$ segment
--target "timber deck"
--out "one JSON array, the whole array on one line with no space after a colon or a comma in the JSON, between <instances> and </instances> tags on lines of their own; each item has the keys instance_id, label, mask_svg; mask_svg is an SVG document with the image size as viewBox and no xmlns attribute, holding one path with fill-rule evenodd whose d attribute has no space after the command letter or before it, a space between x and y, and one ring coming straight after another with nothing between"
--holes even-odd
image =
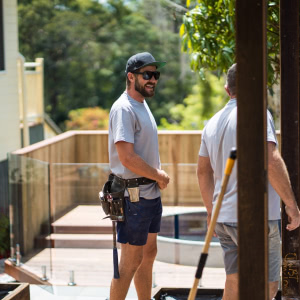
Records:
<instances>
[{"instance_id":1,"label":"timber deck","mask_svg":"<svg viewBox=\"0 0 300 300\"><path fill-rule=\"evenodd\" d=\"M74 271L75 276L74 280L77 286L104 287L109 287L113 274L111 222L108 220L102 220L103 216L103 212L99 206L80 205L64 216L52 224L54 234L50 237L53 241L54 248L47 248L31 253L31 255L23 258L24 267L42 278L42 265L47 266L47 275L51 284L56 285L67 285L70 281L70 271ZM196 267L173 264L162 262L156 260L154 264L154 285L170 287L191 287L193 283L196 269ZM205 268L202 277L201 286L209 288L223 288L225 280L225 272L223 268ZM193 207L164 207L164 216L175 211L193 211Z\"/></svg>"}]
</instances>

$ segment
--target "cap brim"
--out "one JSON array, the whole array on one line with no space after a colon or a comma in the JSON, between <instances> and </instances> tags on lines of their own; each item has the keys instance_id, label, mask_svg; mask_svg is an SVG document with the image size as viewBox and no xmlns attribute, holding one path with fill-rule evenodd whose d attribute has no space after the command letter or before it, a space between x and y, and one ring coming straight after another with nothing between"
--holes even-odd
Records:
<instances>
[{"instance_id":1,"label":"cap brim","mask_svg":"<svg viewBox=\"0 0 300 300\"><path fill-rule=\"evenodd\" d=\"M141 67L141 68L147 66L152 66L152 65L157 67L158 68L164 67L166 64L166 62L151 62L153 63L146 64Z\"/></svg>"}]
</instances>

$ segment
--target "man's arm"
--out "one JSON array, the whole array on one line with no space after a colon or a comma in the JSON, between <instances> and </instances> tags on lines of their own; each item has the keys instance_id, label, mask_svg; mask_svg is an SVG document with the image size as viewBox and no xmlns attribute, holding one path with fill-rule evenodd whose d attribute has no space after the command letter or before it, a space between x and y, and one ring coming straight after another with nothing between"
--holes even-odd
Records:
<instances>
[{"instance_id":1,"label":"man's arm","mask_svg":"<svg viewBox=\"0 0 300 300\"><path fill-rule=\"evenodd\" d=\"M115 144L118 154L120 160L123 166L135 173L143 177L146 177L153 180L157 181L158 184L161 190L162 189L166 188L169 181L169 177L165 171L158 169L156 169L147 164L140 156L135 153L134 148L134 144L126 142L120 141Z\"/></svg>"},{"instance_id":2,"label":"man's arm","mask_svg":"<svg viewBox=\"0 0 300 300\"><path fill-rule=\"evenodd\" d=\"M207 210L208 218L208 226L210 221L213 207L213 203L212 205L213 200L214 186L213 169L212 169L209 157L199 156L198 160L197 171L198 182L203 201L205 206Z\"/></svg>"},{"instance_id":3,"label":"man's arm","mask_svg":"<svg viewBox=\"0 0 300 300\"><path fill-rule=\"evenodd\" d=\"M268 174L269 180L271 184L282 200L286 206L285 209L287 214L289 218L289 222L290 222L287 226L286 230L293 230L299 227L300 223L300 216L299 211L291 185L287 169L285 164L276 146L273 142L268 142Z\"/></svg>"}]
</instances>

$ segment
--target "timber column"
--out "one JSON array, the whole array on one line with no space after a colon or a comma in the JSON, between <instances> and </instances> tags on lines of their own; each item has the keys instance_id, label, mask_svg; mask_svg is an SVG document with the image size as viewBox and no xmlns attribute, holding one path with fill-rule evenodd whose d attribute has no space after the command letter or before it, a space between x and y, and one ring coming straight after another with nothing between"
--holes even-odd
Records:
<instances>
[{"instance_id":1,"label":"timber column","mask_svg":"<svg viewBox=\"0 0 300 300\"><path fill-rule=\"evenodd\" d=\"M250 1L236 0L236 7L237 85L237 107L238 115L237 138L238 190L238 225L239 235L238 239L239 249L239 300L268 300L267 229L267 189L266 166L266 120L267 114L266 110L267 94L266 51L266 0L260 0Z\"/></svg>"},{"instance_id":2,"label":"timber column","mask_svg":"<svg viewBox=\"0 0 300 300\"><path fill-rule=\"evenodd\" d=\"M292 187L299 207L299 111L299 0L282 0L280 3L280 34L281 86L281 152L289 173ZM282 205L282 255L283 259L282 272L282 299L300 299L300 281L299 277L300 269L300 249L299 244L300 242L299 229L289 232L285 228L288 223L287 216L285 212L284 205Z\"/></svg>"}]
</instances>

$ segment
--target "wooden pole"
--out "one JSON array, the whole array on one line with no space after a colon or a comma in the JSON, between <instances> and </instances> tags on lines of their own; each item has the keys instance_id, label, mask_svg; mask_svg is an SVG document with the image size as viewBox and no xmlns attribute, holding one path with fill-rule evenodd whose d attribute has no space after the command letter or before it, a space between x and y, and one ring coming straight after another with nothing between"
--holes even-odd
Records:
<instances>
[{"instance_id":1,"label":"wooden pole","mask_svg":"<svg viewBox=\"0 0 300 300\"><path fill-rule=\"evenodd\" d=\"M299 110L299 0L291 0L287 1L280 1L280 57L281 65L280 67L281 77L281 152L289 173L292 187L299 205ZM287 216L285 212L284 205L282 205L282 293L283 299L300 299L300 283L299 278L300 266L299 229L290 232L285 229L288 222Z\"/></svg>"},{"instance_id":2,"label":"wooden pole","mask_svg":"<svg viewBox=\"0 0 300 300\"><path fill-rule=\"evenodd\" d=\"M239 299L248 300L268 300L268 272L267 249L267 207L266 148L266 89L267 85L266 72L266 1L262 0L249 1L237 0L236 7L237 85L238 121L237 140L238 162L238 226L239 233L238 237L239 249Z\"/></svg>"},{"instance_id":3,"label":"wooden pole","mask_svg":"<svg viewBox=\"0 0 300 300\"><path fill-rule=\"evenodd\" d=\"M177 136L173 139L172 144L172 159L173 175L173 179L174 185L173 183L174 189L174 198L173 205L176 206L179 204L179 193L178 184L179 186L178 177L178 146L180 143L180 141L179 136Z\"/></svg>"}]
</instances>

